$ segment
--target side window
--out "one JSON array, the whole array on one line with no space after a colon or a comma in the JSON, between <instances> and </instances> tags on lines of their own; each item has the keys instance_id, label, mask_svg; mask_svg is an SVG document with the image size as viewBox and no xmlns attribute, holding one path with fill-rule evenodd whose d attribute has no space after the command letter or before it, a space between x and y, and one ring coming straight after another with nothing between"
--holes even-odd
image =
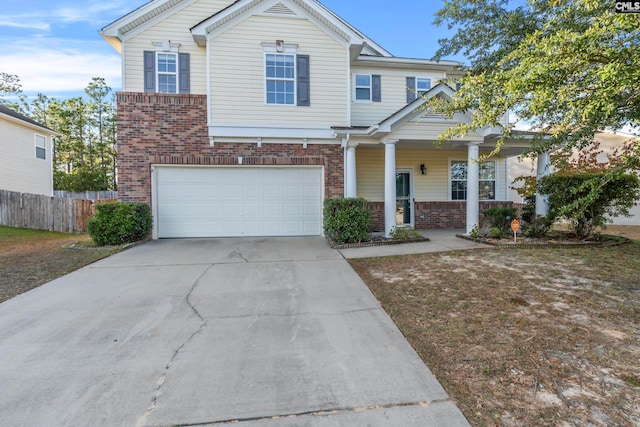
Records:
<instances>
[{"instance_id":1,"label":"side window","mask_svg":"<svg viewBox=\"0 0 640 427\"><path fill-rule=\"evenodd\" d=\"M381 75L357 74L354 77L354 97L355 101L360 101L381 102L382 93L381 84Z\"/></svg>"},{"instance_id":2,"label":"side window","mask_svg":"<svg viewBox=\"0 0 640 427\"><path fill-rule=\"evenodd\" d=\"M151 93L186 94L190 93L190 53L185 53L154 51L144 51L144 92Z\"/></svg>"},{"instance_id":3,"label":"side window","mask_svg":"<svg viewBox=\"0 0 640 427\"><path fill-rule=\"evenodd\" d=\"M416 85L415 89L419 96L421 96L431 89L431 79L429 78L417 78L416 81Z\"/></svg>"},{"instance_id":4,"label":"side window","mask_svg":"<svg viewBox=\"0 0 640 427\"><path fill-rule=\"evenodd\" d=\"M37 159L46 159L47 146L46 145L46 137L36 134L35 137L35 154Z\"/></svg>"},{"instance_id":5,"label":"side window","mask_svg":"<svg viewBox=\"0 0 640 427\"><path fill-rule=\"evenodd\" d=\"M467 161L456 160L450 162L450 178L451 200L467 200L467 180L468 176L467 169ZM495 200L496 194L496 163L493 161L488 161L479 164L479 200Z\"/></svg>"},{"instance_id":6,"label":"side window","mask_svg":"<svg viewBox=\"0 0 640 427\"><path fill-rule=\"evenodd\" d=\"M372 80L371 75L355 75L355 99L358 101L371 101L372 87Z\"/></svg>"},{"instance_id":7,"label":"side window","mask_svg":"<svg viewBox=\"0 0 640 427\"><path fill-rule=\"evenodd\" d=\"M269 53L265 55L266 95L266 103L276 105L295 105L295 86L296 78L295 55L283 54L273 54Z\"/></svg>"},{"instance_id":8,"label":"side window","mask_svg":"<svg viewBox=\"0 0 640 427\"><path fill-rule=\"evenodd\" d=\"M177 54L173 53L158 53L156 55L156 65L158 86L157 91L160 93L166 93L173 94L177 93L178 81L178 61Z\"/></svg>"}]
</instances>

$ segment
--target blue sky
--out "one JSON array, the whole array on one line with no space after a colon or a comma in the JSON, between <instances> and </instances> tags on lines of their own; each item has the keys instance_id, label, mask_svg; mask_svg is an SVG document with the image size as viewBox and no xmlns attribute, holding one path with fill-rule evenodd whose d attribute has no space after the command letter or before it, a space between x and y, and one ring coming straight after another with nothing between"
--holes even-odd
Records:
<instances>
[{"instance_id":1,"label":"blue sky","mask_svg":"<svg viewBox=\"0 0 640 427\"><path fill-rule=\"evenodd\" d=\"M2 0L0 11L0 71L20 76L25 94L34 95L40 92L46 95L61 98L80 95L93 76L104 77L112 88L119 90L121 86L121 71L120 56L99 36L99 29L145 3L145 0ZM432 57L438 46L437 40L447 35L446 29L432 26L433 15L443 4L443 0L394 0L321 0L325 5L396 56L427 58ZM447 59L464 60L460 57Z\"/></svg>"}]
</instances>

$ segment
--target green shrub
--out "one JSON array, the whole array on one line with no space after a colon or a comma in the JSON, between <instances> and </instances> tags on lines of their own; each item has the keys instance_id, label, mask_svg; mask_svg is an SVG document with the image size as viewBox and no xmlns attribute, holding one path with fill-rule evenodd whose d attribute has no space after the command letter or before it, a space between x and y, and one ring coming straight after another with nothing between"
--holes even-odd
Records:
<instances>
[{"instance_id":1,"label":"green shrub","mask_svg":"<svg viewBox=\"0 0 640 427\"><path fill-rule=\"evenodd\" d=\"M492 208L484 211L483 213L485 217L490 220L491 224L490 223L491 228L497 228L504 232L508 232L511 230L510 225L512 220L516 219L517 213L517 208Z\"/></svg>"},{"instance_id":2,"label":"green shrub","mask_svg":"<svg viewBox=\"0 0 640 427\"><path fill-rule=\"evenodd\" d=\"M143 203L129 203L120 202L116 203L96 204L96 212L93 218L89 221L88 226L89 235L96 244L100 246L107 245L116 245L134 242L145 239L149 235L152 225L152 218L149 206Z\"/></svg>"},{"instance_id":3,"label":"green shrub","mask_svg":"<svg viewBox=\"0 0 640 427\"><path fill-rule=\"evenodd\" d=\"M490 235L492 238L501 239L503 238L505 234L504 230L498 227L492 227L490 231Z\"/></svg>"},{"instance_id":4,"label":"green shrub","mask_svg":"<svg viewBox=\"0 0 640 427\"><path fill-rule=\"evenodd\" d=\"M397 240L402 241L408 240L417 239L422 237L422 235L414 229L409 227L395 227L391 230L390 235L393 240Z\"/></svg>"},{"instance_id":5,"label":"green shrub","mask_svg":"<svg viewBox=\"0 0 640 427\"><path fill-rule=\"evenodd\" d=\"M326 236L338 244L366 242L371 240L371 212L368 207L366 199L358 198L338 198L334 199L326 199L324 203L324 229Z\"/></svg>"},{"instance_id":6,"label":"green shrub","mask_svg":"<svg viewBox=\"0 0 640 427\"><path fill-rule=\"evenodd\" d=\"M529 222L522 224L522 231L525 236L533 238L537 238L545 236L550 230L553 224L553 220L548 217L544 216L537 216L537 217L530 219Z\"/></svg>"},{"instance_id":7,"label":"green shrub","mask_svg":"<svg viewBox=\"0 0 640 427\"><path fill-rule=\"evenodd\" d=\"M612 217L623 215L629 216L629 210L633 205L639 194L640 185L636 174L615 170L610 171L557 173L552 174L541 179L538 185L540 193L549 195L549 218L564 218L570 221L575 235L580 238L587 238L592 234L595 228L605 226Z\"/></svg>"}]
</instances>

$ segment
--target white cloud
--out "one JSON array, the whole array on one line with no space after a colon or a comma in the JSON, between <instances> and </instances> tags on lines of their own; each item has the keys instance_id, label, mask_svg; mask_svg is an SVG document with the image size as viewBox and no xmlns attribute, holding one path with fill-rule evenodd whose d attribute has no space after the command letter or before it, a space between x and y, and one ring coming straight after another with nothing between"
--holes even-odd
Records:
<instances>
[{"instance_id":1,"label":"white cloud","mask_svg":"<svg viewBox=\"0 0 640 427\"><path fill-rule=\"evenodd\" d=\"M0 27L5 27L29 29L33 29L43 31L50 31L53 26L61 24L86 23L98 27L102 26L123 15L129 11L131 6L127 6L127 2L123 0L113 0L109 2L93 0L78 6L77 3L72 6L61 6L52 9L40 8L34 8L33 12L14 14L6 13L0 16Z\"/></svg>"},{"instance_id":2,"label":"white cloud","mask_svg":"<svg viewBox=\"0 0 640 427\"><path fill-rule=\"evenodd\" d=\"M45 45L34 44L12 45L10 52L6 49L0 52L0 64L4 64L1 71L18 75L25 93L30 94L40 92L46 95L63 92L77 91L80 96L92 77L103 77L111 88L119 88L121 84L121 68L119 54L109 52L111 48L104 42L81 42L65 40L57 40L62 47L53 46L55 40L44 39ZM0 43L6 45L1 39Z\"/></svg>"}]
</instances>

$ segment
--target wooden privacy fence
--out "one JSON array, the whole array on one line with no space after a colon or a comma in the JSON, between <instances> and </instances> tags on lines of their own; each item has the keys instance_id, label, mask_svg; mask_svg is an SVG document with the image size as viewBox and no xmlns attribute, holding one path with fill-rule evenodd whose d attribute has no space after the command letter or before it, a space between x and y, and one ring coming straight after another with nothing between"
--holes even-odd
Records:
<instances>
[{"instance_id":1,"label":"wooden privacy fence","mask_svg":"<svg viewBox=\"0 0 640 427\"><path fill-rule=\"evenodd\" d=\"M81 199L62 198L0 190L0 225L47 230L70 233L79 232L87 232L87 222L94 216L94 204L116 201L118 199L105 199L97 201Z\"/></svg>"}]
</instances>

